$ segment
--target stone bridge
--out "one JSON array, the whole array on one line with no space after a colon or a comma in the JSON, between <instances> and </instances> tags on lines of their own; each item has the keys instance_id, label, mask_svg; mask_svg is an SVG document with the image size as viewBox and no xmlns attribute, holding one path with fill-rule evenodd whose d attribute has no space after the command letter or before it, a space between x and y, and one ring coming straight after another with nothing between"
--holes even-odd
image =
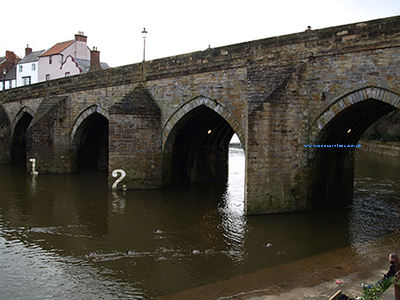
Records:
<instances>
[{"instance_id":1,"label":"stone bridge","mask_svg":"<svg viewBox=\"0 0 400 300\"><path fill-rule=\"evenodd\" d=\"M352 193L354 170L354 147L337 147L341 145L356 145L363 132L377 119L400 106L400 17L388 18L259 40L151 61L136 64L74 76L0 92L0 162L24 162L30 170L30 159L35 157L37 173L67 173L97 170L109 170L109 189L115 180L111 175L112 170L123 169L127 175L117 187L132 189L153 189L175 184L227 179L229 141L236 132L245 151L245 206L247 214L271 213L303 210L337 201Z\"/></svg>"}]
</instances>

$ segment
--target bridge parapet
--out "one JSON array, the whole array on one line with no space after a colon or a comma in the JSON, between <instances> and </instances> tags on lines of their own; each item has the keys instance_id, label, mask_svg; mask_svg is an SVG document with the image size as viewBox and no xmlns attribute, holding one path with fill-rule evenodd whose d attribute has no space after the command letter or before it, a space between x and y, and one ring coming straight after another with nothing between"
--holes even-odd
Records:
<instances>
[{"instance_id":1,"label":"bridge parapet","mask_svg":"<svg viewBox=\"0 0 400 300\"><path fill-rule=\"evenodd\" d=\"M299 62L307 62L317 56L326 56L375 49L382 49L393 46L398 47L400 43L400 16L369 21L316 30L303 31L303 32L242 43L215 48L211 48L201 51L164 58L144 62L144 75L141 71L141 63L82 74L3 91L0 94L0 102L5 103L47 96L47 95L67 93L128 84L159 79L169 77L183 76L216 70L249 66L255 64L263 64L267 66L286 66L295 65Z\"/></svg>"}]
</instances>

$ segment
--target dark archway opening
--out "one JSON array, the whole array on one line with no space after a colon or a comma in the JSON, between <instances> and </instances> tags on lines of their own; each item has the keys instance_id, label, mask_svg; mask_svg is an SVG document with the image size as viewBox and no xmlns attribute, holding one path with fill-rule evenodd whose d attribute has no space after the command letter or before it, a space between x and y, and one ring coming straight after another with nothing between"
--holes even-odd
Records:
<instances>
[{"instance_id":1,"label":"dark archway opening","mask_svg":"<svg viewBox=\"0 0 400 300\"><path fill-rule=\"evenodd\" d=\"M94 113L86 118L80 125L77 131L74 139L74 143L76 151L76 171L79 172L106 171L108 168L108 120L100 114Z\"/></svg>"},{"instance_id":2,"label":"dark archway opening","mask_svg":"<svg viewBox=\"0 0 400 300\"><path fill-rule=\"evenodd\" d=\"M228 169L229 143L234 133L233 129L227 121L214 111L205 106L199 106L186 114L175 126L171 132L165 147L163 170L164 185L213 181L228 180Z\"/></svg>"},{"instance_id":3,"label":"dark archway opening","mask_svg":"<svg viewBox=\"0 0 400 300\"><path fill-rule=\"evenodd\" d=\"M325 126L318 137L315 143L317 145L328 145L331 147L310 148L312 160L311 167L312 186L309 207L322 206L336 204L341 204L352 198L354 181L354 158L357 147L339 147L339 145L345 146L352 145L356 146L364 132L377 120L384 115L396 109L394 106L374 99L368 99L351 106L342 111Z\"/></svg>"},{"instance_id":4,"label":"dark archway opening","mask_svg":"<svg viewBox=\"0 0 400 300\"><path fill-rule=\"evenodd\" d=\"M11 163L25 164L27 159L26 142L26 132L30 123L33 118L30 114L25 112L17 123L16 127L15 127L13 136L12 140L10 157L11 157Z\"/></svg>"}]
</instances>

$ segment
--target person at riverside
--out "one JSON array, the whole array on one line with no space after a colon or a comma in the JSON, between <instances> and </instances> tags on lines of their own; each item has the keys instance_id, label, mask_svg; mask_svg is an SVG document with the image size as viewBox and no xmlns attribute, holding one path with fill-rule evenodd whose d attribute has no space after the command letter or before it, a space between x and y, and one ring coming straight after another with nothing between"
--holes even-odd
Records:
<instances>
[{"instance_id":1,"label":"person at riverside","mask_svg":"<svg viewBox=\"0 0 400 300\"><path fill-rule=\"evenodd\" d=\"M367 285L362 284L363 290L366 291L370 289L374 286L380 286L383 280L387 279L391 279L392 277L396 275L397 271L399 271L400 269L400 262L398 257L397 254L393 253L392 252L389 256L390 267L388 271L381 280L380 280L376 283L375 284Z\"/></svg>"}]
</instances>

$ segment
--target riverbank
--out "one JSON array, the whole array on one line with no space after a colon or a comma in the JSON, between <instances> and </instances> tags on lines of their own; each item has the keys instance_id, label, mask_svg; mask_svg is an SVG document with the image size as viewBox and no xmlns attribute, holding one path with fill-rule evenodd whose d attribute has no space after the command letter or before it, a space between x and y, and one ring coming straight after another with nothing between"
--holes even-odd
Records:
<instances>
[{"instance_id":1,"label":"riverbank","mask_svg":"<svg viewBox=\"0 0 400 300\"><path fill-rule=\"evenodd\" d=\"M253 300L294 300L301 299L318 300L325 299L327 300L338 291L342 291L342 293L355 298L358 296L362 296L362 291L361 287L363 283L369 284L377 282L388 270L388 262L386 257L381 257L375 262L368 266L363 270L361 270L353 274L342 277L310 287L296 288L288 292L285 292L279 295L250 296L242 299ZM394 287L393 285L381 296L380 300L394 300Z\"/></svg>"},{"instance_id":2,"label":"riverbank","mask_svg":"<svg viewBox=\"0 0 400 300\"><path fill-rule=\"evenodd\" d=\"M268 268L220 282L156 298L158 300L177 300L181 299L202 300L279 300L304 299L315 300L328 299L339 290L350 296L362 296L362 289L361 284L371 284L377 281L387 272L389 265L387 257L389 253L395 252L395 246L392 241L388 241L362 255L356 255L350 247L342 248L298 261L294 261L286 264ZM385 292L384 300L393 299L394 292L392 288ZM287 275L275 276L283 273Z\"/></svg>"},{"instance_id":3,"label":"riverbank","mask_svg":"<svg viewBox=\"0 0 400 300\"><path fill-rule=\"evenodd\" d=\"M320 277L320 272L306 275L295 282L291 285L292 289L288 286L288 290L284 292L277 294L252 295L249 293L240 297L235 296L227 299L254 300L293 300L302 299L315 300L328 299L338 291L341 290L345 295L353 297L362 296L362 284L371 284L377 282L387 272L389 265L387 257L389 253L393 251L392 247L383 247L377 251L368 255L364 258L358 259L353 263L344 263L340 266L335 266L326 271L331 274L330 280L326 280L327 273ZM394 292L393 287L389 288L380 299L385 300L394 299ZM255 294L260 294L262 291L256 291ZM320 280L319 284L316 283Z\"/></svg>"},{"instance_id":4,"label":"riverbank","mask_svg":"<svg viewBox=\"0 0 400 300\"><path fill-rule=\"evenodd\" d=\"M360 143L361 147L357 148L357 150L386 155L395 157L400 158L400 143L392 142L380 143L382 142L376 141L359 141L359 145Z\"/></svg>"}]
</instances>

